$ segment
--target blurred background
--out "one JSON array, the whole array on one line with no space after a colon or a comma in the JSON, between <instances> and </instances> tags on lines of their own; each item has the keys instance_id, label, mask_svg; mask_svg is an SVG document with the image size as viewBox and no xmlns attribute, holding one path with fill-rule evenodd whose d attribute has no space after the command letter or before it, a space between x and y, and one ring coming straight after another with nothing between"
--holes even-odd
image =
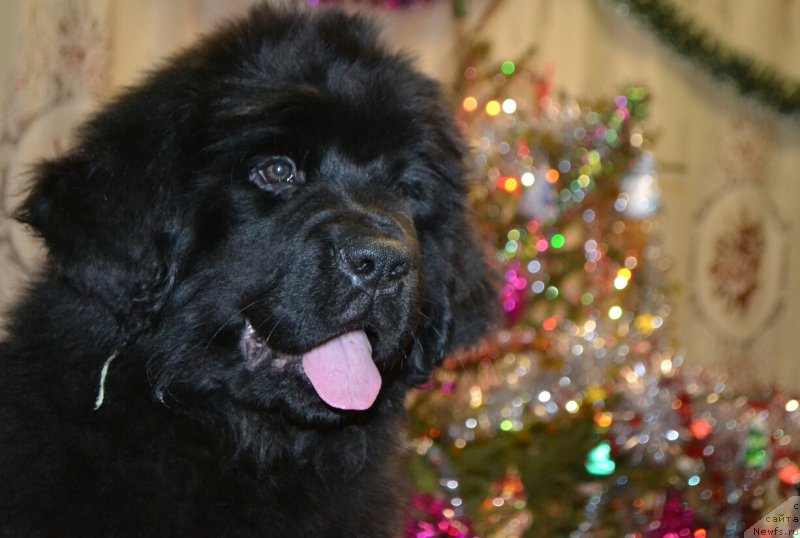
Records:
<instances>
[{"instance_id":1,"label":"blurred background","mask_svg":"<svg viewBox=\"0 0 800 538\"><path fill-rule=\"evenodd\" d=\"M798 467L800 364L794 332L800 328L800 246L800 2L790 0L284 0L310 10L337 6L365 12L379 21L389 42L417 59L419 68L441 81L473 152L475 218L490 256L505 279L499 300L506 314L503 327L478 349L448 361L432 384L410 400L412 468L418 490L407 536L737 536L789 496L800 479ZM43 258L41 246L8 217L24 195L30 163L69 149L73 126L160 61L226 19L245 13L252 0L5 0L0 7L0 308L6 309Z\"/></svg>"}]
</instances>

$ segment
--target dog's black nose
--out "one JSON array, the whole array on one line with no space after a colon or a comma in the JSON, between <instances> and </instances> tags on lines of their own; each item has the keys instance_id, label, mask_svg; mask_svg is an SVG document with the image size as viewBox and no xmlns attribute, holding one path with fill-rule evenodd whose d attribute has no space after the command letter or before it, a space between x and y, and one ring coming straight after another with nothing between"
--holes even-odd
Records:
<instances>
[{"instance_id":1,"label":"dog's black nose","mask_svg":"<svg viewBox=\"0 0 800 538\"><path fill-rule=\"evenodd\" d=\"M364 289L378 291L389 291L398 284L400 280L408 274L410 268L408 252L405 246L399 241L382 238L378 239L360 239L352 242L339 250L339 264L343 272L349 276L355 285Z\"/></svg>"}]
</instances>

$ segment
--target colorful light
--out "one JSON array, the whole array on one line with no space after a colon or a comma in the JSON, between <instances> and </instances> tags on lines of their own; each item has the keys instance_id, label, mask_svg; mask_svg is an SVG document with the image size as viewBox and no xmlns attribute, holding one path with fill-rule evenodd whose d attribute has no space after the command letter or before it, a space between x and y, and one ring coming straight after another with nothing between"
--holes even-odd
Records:
<instances>
[{"instance_id":1,"label":"colorful light","mask_svg":"<svg viewBox=\"0 0 800 538\"><path fill-rule=\"evenodd\" d=\"M517 109L517 104L515 100L510 98L503 101L502 106L502 110L507 114L513 114Z\"/></svg>"},{"instance_id":2,"label":"colorful light","mask_svg":"<svg viewBox=\"0 0 800 538\"><path fill-rule=\"evenodd\" d=\"M554 183L558 182L560 175L557 169L550 169L546 172L545 176L545 180L546 179L548 183L554 184Z\"/></svg>"},{"instance_id":3,"label":"colorful light","mask_svg":"<svg viewBox=\"0 0 800 538\"><path fill-rule=\"evenodd\" d=\"M791 463L781 469L778 474L779 479L783 482L790 485L795 485L800 483L800 469L796 463Z\"/></svg>"},{"instance_id":4,"label":"colorful light","mask_svg":"<svg viewBox=\"0 0 800 538\"><path fill-rule=\"evenodd\" d=\"M553 286L549 286L545 291L545 298L549 300L555 300L559 295L559 291L557 287Z\"/></svg>"},{"instance_id":5,"label":"colorful light","mask_svg":"<svg viewBox=\"0 0 800 538\"><path fill-rule=\"evenodd\" d=\"M492 116L497 116L501 111L501 104L496 100L491 100L486 104L485 109L487 115Z\"/></svg>"},{"instance_id":6,"label":"colorful light","mask_svg":"<svg viewBox=\"0 0 800 538\"><path fill-rule=\"evenodd\" d=\"M542 324L543 329L546 331L553 331L557 326L557 319L554 317L550 317L545 320Z\"/></svg>"},{"instance_id":7,"label":"colorful light","mask_svg":"<svg viewBox=\"0 0 800 538\"><path fill-rule=\"evenodd\" d=\"M478 106L478 102L476 98L469 96L464 98L462 102L462 108L468 112L472 112L476 110Z\"/></svg>"},{"instance_id":8,"label":"colorful light","mask_svg":"<svg viewBox=\"0 0 800 538\"><path fill-rule=\"evenodd\" d=\"M589 403L592 403L605 400L608 396L608 391L601 386L597 385L591 385L586 388L586 398Z\"/></svg>"},{"instance_id":9,"label":"colorful light","mask_svg":"<svg viewBox=\"0 0 800 538\"><path fill-rule=\"evenodd\" d=\"M507 177L505 178L501 178L500 183L501 188L508 193L512 193L518 190L519 186L519 183L517 179L513 177Z\"/></svg>"},{"instance_id":10,"label":"colorful light","mask_svg":"<svg viewBox=\"0 0 800 538\"><path fill-rule=\"evenodd\" d=\"M516 67L514 62L509 60L502 63L500 69L503 74L508 76L512 75L515 71Z\"/></svg>"},{"instance_id":11,"label":"colorful light","mask_svg":"<svg viewBox=\"0 0 800 538\"><path fill-rule=\"evenodd\" d=\"M689 429L692 434L695 438L699 440L703 440L711 434L713 429L711 425L707 420L703 419L696 419L689 423Z\"/></svg>"},{"instance_id":12,"label":"colorful light","mask_svg":"<svg viewBox=\"0 0 800 538\"><path fill-rule=\"evenodd\" d=\"M585 466L589 473L596 476L608 476L614 473L616 467L615 463L611 458L611 446L607 441L603 441L589 452L586 459Z\"/></svg>"},{"instance_id":13,"label":"colorful light","mask_svg":"<svg viewBox=\"0 0 800 538\"><path fill-rule=\"evenodd\" d=\"M564 247L566 241L564 235L557 233L552 236L550 241L550 245L555 249L559 249Z\"/></svg>"},{"instance_id":14,"label":"colorful light","mask_svg":"<svg viewBox=\"0 0 800 538\"><path fill-rule=\"evenodd\" d=\"M608 412L603 412L595 414L594 419L595 424L601 428L607 428L611 426L613 422L613 415Z\"/></svg>"},{"instance_id":15,"label":"colorful light","mask_svg":"<svg viewBox=\"0 0 800 538\"><path fill-rule=\"evenodd\" d=\"M634 321L634 325L639 332L644 335L648 335L652 333L659 323L656 321L656 317L648 313L644 313L637 316Z\"/></svg>"},{"instance_id":16,"label":"colorful light","mask_svg":"<svg viewBox=\"0 0 800 538\"><path fill-rule=\"evenodd\" d=\"M535 175L529 172L527 172L521 175L521 182L523 186L528 187L532 186L535 182Z\"/></svg>"},{"instance_id":17,"label":"colorful light","mask_svg":"<svg viewBox=\"0 0 800 538\"><path fill-rule=\"evenodd\" d=\"M749 430L745 442L746 450L745 448L744 462L746 466L755 469L761 469L766 466L768 459L767 446L768 448L768 441L766 433L759 427L755 426Z\"/></svg>"},{"instance_id":18,"label":"colorful light","mask_svg":"<svg viewBox=\"0 0 800 538\"><path fill-rule=\"evenodd\" d=\"M612 320L617 320L621 318L623 311L621 307L617 305L615 305L608 309L608 317Z\"/></svg>"}]
</instances>

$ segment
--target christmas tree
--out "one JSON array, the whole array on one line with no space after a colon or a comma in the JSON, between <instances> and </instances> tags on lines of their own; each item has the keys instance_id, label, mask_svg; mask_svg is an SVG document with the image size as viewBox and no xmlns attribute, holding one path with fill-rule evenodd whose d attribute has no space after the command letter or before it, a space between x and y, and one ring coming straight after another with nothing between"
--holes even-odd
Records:
<instances>
[{"instance_id":1,"label":"christmas tree","mask_svg":"<svg viewBox=\"0 0 800 538\"><path fill-rule=\"evenodd\" d=\"M500 301L505 314L504 327L478 348L448 359L431 384L411 401L413 459L412 468L419 491L407 537L471 536L670 537L739 536L761 516L791 495L800 475L797 466L798 402L776 392L739 395L718 378L687 369L668 332L669 305L664 284L667 264L658 243L657 219L659 203L656 165L646 127L649 97L644 88L629 88L610 98L587 103L552 94L550 80L510 60L494 66L474 57L465 65L455 101L464 135L472 147L477 180L471 196L479 226L503 278Z\"/></svg>"}]
</instances>

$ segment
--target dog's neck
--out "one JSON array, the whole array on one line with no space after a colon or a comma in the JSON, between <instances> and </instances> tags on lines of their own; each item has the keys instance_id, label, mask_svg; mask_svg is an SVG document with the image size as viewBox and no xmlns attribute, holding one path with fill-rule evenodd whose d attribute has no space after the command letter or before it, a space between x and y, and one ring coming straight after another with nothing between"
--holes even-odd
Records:
<instances>
[{"instance_id":1,"label":"dog's neck","mask_svg":"<svg viewBox=\"0 0 800 538\"><path fill-rule=\"evenodd\" d=\"M401 401L382 401L369 419L344 421L336 425L299 424L290 420L279 410L266 411L243 407L217 399L210 404L201 404L203 409L167 407L164 412L198 424L209 436L224 444L233 461L251 468L260 476L274 476L299 470L312 471L322 482L348 480L374 466L386 465L387 460L396 460L405 450L402 440L406 413Z\"/></svg>"}]
</instances>

